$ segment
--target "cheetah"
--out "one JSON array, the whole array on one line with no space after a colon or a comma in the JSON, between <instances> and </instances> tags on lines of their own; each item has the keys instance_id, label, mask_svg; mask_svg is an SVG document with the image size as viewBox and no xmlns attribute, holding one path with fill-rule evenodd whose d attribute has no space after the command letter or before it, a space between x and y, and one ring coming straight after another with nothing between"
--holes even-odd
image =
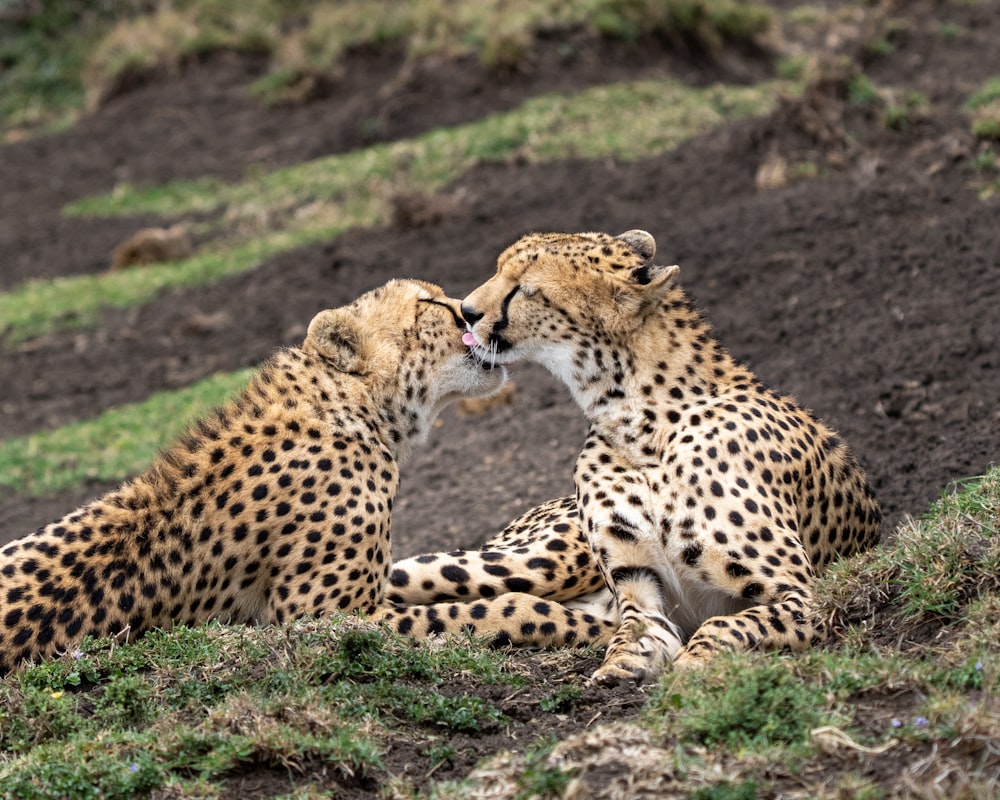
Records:
<instances>
[{"instance_id":1,"label":"cheetah","mask_svg":"<svg viewBox=\"0 0 1000 800\"><path fill-rule=\"evenodd\" d=\"M647 231L631 230L617 236L599 233L527 235L500 254L496 274L464 299L461 310L469 328L463 340L488 365L506 365L525 358L541 364L565 383L591 424L573 475L582 527L621 623L593 680L603 683L649 679L665 668L699 667L721 649L808 648L824 635L810 615L813 577L833 559L871 548L880 538L881 512L863 470L841 438L792 398L770 389L721 345L708 323L677 283L679 267L654 264L655 240Z\"/></svg>"},{"instance_id":2,"label":"cheetah","mask_svg":"<svg viewBox=\"0 0 1000 800\"><path fill-rule=\"evenodd\" d=\"M149 630L217 618L234 623L276 623L295 618L353 611L414 637L458 631L484 636L495 644L543 646L606 641L615 632L612 623L517 590L527 585L510 579L494 597L407 607L386 599L391 564L390 516L399 481L399 466L428 435L441 408L460 397L484 397L499 390L507 377L504 368L484 368L461 341L465 326L456 300L446 297L439 287L421 281L397 280L366 294L347 306L322 311L311 320L303 345L277 351L257 372L241 395L195 425L137 478L0 550L0 675L26 662L67 652L86 635L135 637ZM497 579L497 562L483 561Z\"/></svg>"}]
</instances>

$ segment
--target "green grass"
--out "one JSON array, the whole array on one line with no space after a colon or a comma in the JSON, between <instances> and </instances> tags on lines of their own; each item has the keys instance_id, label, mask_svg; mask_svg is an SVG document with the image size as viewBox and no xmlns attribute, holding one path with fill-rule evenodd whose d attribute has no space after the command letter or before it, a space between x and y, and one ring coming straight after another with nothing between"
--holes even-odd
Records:
<instances>
[{"instance_id":1,"label":"green grass","mask_svg":"<svg viewBox=\"0 0 1000 800\"><path fill-rule=\"evenodd\" d=\"M1000 513L1000 469L994 468L984 476L963 482L959 491L943 495L924 519L905 522L896 531L893 546L878 548L856 558L832 565L829 577L821 582L821 602L843 614L842 624L853 624L866 619L888 607L894 611L900 624L911 626L932 620L947 621L961 618L969 602L982 594L996 592L1000 587L1000 537L996 534Z\"/></svg>"},{"instance_id":2,"label":"green grass","mask_svg":"<svg viewBox=\"0 0 1000 800\"><path fill-rule=\"evenodd\" d=\"M525 68L539 29L557 27L586 29L596 34L632 40L651 34L665 36L708 50L751 41L770 27L773 16L765 5L737 0L418 0L403 4L390 0L352 0L322 5L302 0L188 0L152 5L135 2L87 3L76 0L48 0L22 21L0 24L0 128L36 128L59 121L68 122L86 105L92 108L148 75L178 70L184 63L221 51L268 55L272 67L254 88L264 101L296 101L308 95L314 82L336 80L344 55L353 48L397 46L412 60L428 56L474 54L488 69L511 70Z\"/></svg>"},{"instance_id":3,"label":"green grass","mask_svg":"<svg viewBox=\"0 0 1000 800\"><path fill-rule=\"evenodd\" d=\"M313 764L325 773L362 776L382 770L382 754L395 736L434 744L441 732L477 729L479 724L504 719L498 708L476 696L460 693L441 694L437 687L457 674L477 675L477 681L518 687L524 680L509 669L509 657L468 641L455 640L445 647L419 646L346 618L259 629L213 625L152 632L136 644L111 647L110 640L89 640L71 657L38 665L0 682L0 782L7 796L22 798L128 798L169 787L183 796L212 796L232 770L255 765L300 771Z\"/></svg>"},{"instance_id":4,"label":"green grass","mask_svg":"<svg viewBox=\"0 0 1000 800\"><path fill-rule=\"evenodd\" d=\"M151 213L167 216L207 212L226 207L232 217L249 216L267 210L294 208L308 202L340 201L346 197L378 196L379 192L401 184L433 192L481 161L496 161L516 156L539 162L576 157L633 160L659 154L716 125L771 110L785 83L770 82L751 87L716 86L705 89L689 87L669 78L595 87L570 95L545 95L528 100L518 108L449 129L439 129L412 140L375 146L361 151L327 157L267 173L228 186L210 181L178 182L166 187L136 187L123 184L110 194L76 201L65 210L71 215L104 216ZM628 115L630 125L621 125L622 115Z\"/></svg>"},{"instance_id":5,"label":"green grass","mask_svg":"<svg viewBox=\"0 0 1000 800\"><path fill-rule=\"evenodd\" d=\"M599 87L570 96L552 95L532 99L515 110L454 128L437 130L416 139L325 158L255 176L233 185L207 179L149 187L121 186L108 195L80 200L68 207L67 214L97 216L151 213L171 217L223 211L218 235L226 237L187 260L108 273L26 283L0 296L0 312L6 340L13 343L52 331L79 329L98 324L103 310L147 302L166 287L202 285L257 266L278 252L331 237L350 227L388 221L388 197L399 188L435 192L481 161L498 161L516 155L537 161L574 157L636 159L667 151L693 136L723 122L768 111L784 84L772 82L751 88L719 86L696 90L667 79ZM635 121L627 127L618 124L622 114Z\"/></svg>"},{"instance_id":6,"label":"green grass","mask_svg":"<svg viewBox=\"0 0 1000 800\"><path fill-rule=\"evenodd\" d=\"M770 27L773 13L763 4L733 0L422 0L400 4L394 0L356 0L319 4L303 0L183 0L164 5L134 2L88 3L77 0L48 0L22 21L0 24L0 129L33 129L56 122L67 124L86 106L94 108L138 80L179 69L184 64L220 50L269 56L270 70L253 89L265 101L293 102L307 97L316 82L337 80L344 54L355 48L399 47L411 58L474 54L488 69L505 70L525 69L539 29L580 29L631 41L646 35L666 36L711 52L732 43L746 44Z\"/></svg>"},{"instance_id":7,"label":"green grass","mask_svg":"<svg viewBox=\"0 0 1000 800\"><path fill-rule=\"evenodd\" d=\"M213 376L181 390L154 394L144 401L111 409L94 419L71 424L52 431L45 431L0 442L0 485L26 495L43 495L71 489L91 482L106 483L121 480L144 470L160 450L183 431L186 426L243 388L251 372L245 370L234 373Z\"/></svg>"},{"instance_id":8,"label":"green grass","mask_svg":"<svg viewBox=\"0 0 1000 800\"><path fill-rule=\"evenodd\" d=\"M972 131L975 136L984 140L1000 141L1000 77L993 77L986 81L983 86L972 94L966 102L966 109L970 112L972 119Z\"/></svg>"},{"instance_id":9,"label":"green grass","mask_svg":"<svg viewBox=\"0 0 1000 800\"><path fill-rule=\"evenodd\" d=\"M767 749L775 746L804 744L813 728L829 722L822 710L825 704L822 688L800 679L785 662L765 660L749 669L734 669L735 664L729 662L724 668L700 671L692 675L675 673L660 685L660 696L653 700L649 711L655 724L667 719L676 726L679 739L708 747L725 746L731 749Z\"/></svg>"},{"instance_id":10,"label":"green grass","mask_svg":"<svg viewBox=\"0 0 1000 800\"><path fill-rule=\"evenodd\" d=\"M549 763L548 758L556 742L551 740L532 747L526 752L524 769L517 778L518 791L514 800L528 800L535 797L562 797L571 782L573 775L556 764Z\"/></svg>"},{"instance_id":11,"label":"green grass","mask_svg":"<svg viewBox=\"0 0 1000 800\"><path fill-rule=\"evenodd\" d=\"M69 124L83 105L84 93L80 76L92 52L114 24L116 16L127 12L135 3L121 2L113 4L85 2L81 0L46 0L39 12L20 23L0 23L0 124L0 130ZM28 5L23 3L0 3L0 7L11 5Z\"/></svg>"},{"instance_id":12,"label":"green grass","mask_svg":"<svg viewBox=\"0 0 1000 800\"><path fill-rule=\"evenodd\" d=\"M968 99L966 104L967 108L974 110L990 105L1000 100L1000 77L994 77L987 80L982 87L974 92Z\"/></svg>"},{"instance_id":13,"label":"green grass","mask_svg":"<svg viewBox=\"0 0 1000 800\"><path fill-rule=\"evenodd\" d=\"M50 332L88 329L100 323L102 312L108 309L129 307L149 301L165 289L172 287L206 285L231 275L253 269L277 253L321 239L333 237L345 228L321 223L307 229L269 231L259 237L226 246L210 247L182 261L131 268L116 272L56 278L26 282L0 295L0 318L5 323L0 332L7 343L15 343Z\"/></svg>"}]
</instances>

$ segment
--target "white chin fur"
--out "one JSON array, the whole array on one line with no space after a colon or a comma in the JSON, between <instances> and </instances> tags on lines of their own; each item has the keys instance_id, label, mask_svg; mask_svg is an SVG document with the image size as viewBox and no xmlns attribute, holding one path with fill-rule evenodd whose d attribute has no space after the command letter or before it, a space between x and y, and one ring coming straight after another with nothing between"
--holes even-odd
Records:
<instances>
[{"instance_id":1,"label":"white chin fur","mask_svg":"<svg viewBox=\"0 0 1000 800\"><path fill-rule=\"evenodd\" d=\"M503 365L486 362L485 365L478 364L472 369L468 369L466 375L467 379L466 384L460 391L461 394L479 397L489 396L499 391L506 382L508 378L506 369Z\"/></svg>"}]
</instances>

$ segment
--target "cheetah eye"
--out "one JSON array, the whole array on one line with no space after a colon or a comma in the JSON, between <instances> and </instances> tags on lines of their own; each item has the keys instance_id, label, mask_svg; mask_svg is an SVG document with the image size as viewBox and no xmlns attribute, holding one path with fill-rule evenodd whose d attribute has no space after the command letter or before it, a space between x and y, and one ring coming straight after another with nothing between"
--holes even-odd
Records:
<instances>
[{"instance_id":1,"label":"cheetah eye","mask_svg":"<svg viewBox=\"0 0 1000 800\"><path fill-rule=\"evenodd\" d=\"M463 332L465 332L467 327L464 320L450 305L430 298L419 298L417 302L422 302L442 307L446 309L451 315L457 327Z\"/></svg>"}]
</instances>

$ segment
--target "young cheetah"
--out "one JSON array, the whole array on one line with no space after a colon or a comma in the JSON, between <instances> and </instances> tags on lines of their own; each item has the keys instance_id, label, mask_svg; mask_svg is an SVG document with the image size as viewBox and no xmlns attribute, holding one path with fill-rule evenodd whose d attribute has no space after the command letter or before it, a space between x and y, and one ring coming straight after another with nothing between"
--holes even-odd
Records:
<instances>
[{"instance_id":1,"label":"young cheetah","mask_svg":"<svg viewBox=\"0 0 1000 800\"><path fill-rule=\"evenodd\" d=\"M610 623L518 591L485 600L406 607L386 600L390 571L390 515L399 480L399 466L428 434L440 409L460 397L482 397L501 389L504 369L484 368L463 343L459 304L429 283L399 280L372 291L347 306L317 314L301 347L281 350L265 363L240 396L197 424L138 478L0 550L0 675L24 662L68 650L86 635L138 635L149 629L218 618L234 622L270 623L303 616L360 611L413 637L458 630L489 637L497 644L546 645L605 641L614 630Z\"/></svg>"}]
</instances>

